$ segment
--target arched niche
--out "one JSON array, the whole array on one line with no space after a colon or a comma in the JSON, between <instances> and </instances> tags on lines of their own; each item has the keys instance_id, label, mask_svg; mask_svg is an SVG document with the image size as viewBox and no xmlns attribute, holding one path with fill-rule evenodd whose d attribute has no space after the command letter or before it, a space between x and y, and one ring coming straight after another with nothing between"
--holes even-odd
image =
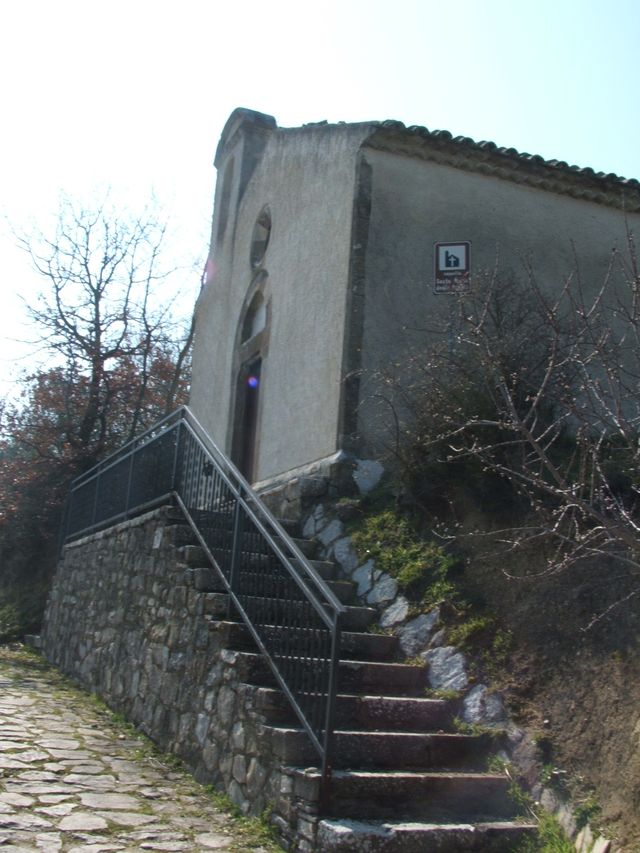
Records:
<instances>
[{"instance_id":1,"label":"arched niche","mask_svg":"<svg viewBox=\"0 0 640 853\"><path fill-rule=\"evenodd\" d=\"M260 212L257 218L253 228L250 247L250 263L252 269L257 269L263 264L269 243L271 232L271 213L269 208L266 204Z\"/></svg>"}]
</instances>

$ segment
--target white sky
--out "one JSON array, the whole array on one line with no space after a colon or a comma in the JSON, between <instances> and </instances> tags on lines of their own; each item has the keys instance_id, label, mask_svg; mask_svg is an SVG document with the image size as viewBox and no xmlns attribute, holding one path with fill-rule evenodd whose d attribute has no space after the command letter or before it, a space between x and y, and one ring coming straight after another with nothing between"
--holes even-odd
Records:
<instances>
[{"instance_id":1,"label":"white sky","mask_svg":"<svg viewBox=\"0 0 640 853\"><path fill-rule=\"evenodd\" d=\"M327 0L317 3L288 0L217 2L210 0L16 0L0 5L0 213L19 230L32 218L44 226L56 210L60 191L84 201L111 187L111 199L141 210L154 192L176 231L176 251L187 256L205 258L215 178L212 160L222 127L233 108L243 106L273 114L282 127L323 119L353 121L391 118L461 134L628 177L640 177L639 51L637 41L640 5L636 0L543 0L527 4L506 0ZM0 393L9 393L29 350L15 341L34 334L21 326L24 314L18 295L32 300L41 284L5 227L0 235Z\"/></svg>"}]
</instances>

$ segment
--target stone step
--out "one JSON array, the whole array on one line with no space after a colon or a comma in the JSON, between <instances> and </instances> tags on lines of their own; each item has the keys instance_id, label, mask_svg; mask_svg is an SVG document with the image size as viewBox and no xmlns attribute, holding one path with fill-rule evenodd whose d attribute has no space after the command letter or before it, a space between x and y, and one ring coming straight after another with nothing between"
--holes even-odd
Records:
<instances>
[{"instance_id":1,"label":"stone step","mask_svg":"<svg viewBox=\"0 0 640 853\"><path fill-rule=\"evenodd\" d=\"M202 594L203 602L204 615L213 620L218 620L227 616L229 605L229 597L227 593L213 592L206 592ZM210 624L216 624L215 621Z\"/></svg>"},{"instance_id":2,"label":"stone step","mask_svg":"<svg viewBox=\"0 0 640 853\"><path fill-rule=\"evenodd\" d=\"M346 605L351 604L355 604L355 585L353 582L346 580L327 580L325 581L331 590L341 603Z\"/></svg>"},{"instance_id":3,"label":"stone step","mask_svg":"<svg viewBox=\"0 0 640 853\"><path fill-rule=\"evenodd\" d=\"M396 657L399 646L398 638L392 635L376 634L370 634L361 632L341 631L340 647L341 657L359 660L368 660L389 661Z\"/></svg>"},{"instance_id":4,"label":"stone step","mask_svg":"<svg viewBox=\"0 0 640 853\"><path fill-rule=\"evenodd\" d=\"M291 538L297 538L300 534L300 522L295 519L278 519L278 522L280 525Z\"/></svg>"},{"instance_id":5,"label":"stone step","mask_svg":"<svg viewBox=\"0 0 640 853\"><path fill-rule=\"evenodd\" d=\"M255 551L245 550L242 554L240 564L246 569L252 568L258 571L273 572L274 560L277 575L279 559L274 554ZM328 581L333 580L336 573L336 565L331 561L317 560L307 557L308 562L320 577ZM230 564L231 549L213 548L213 555L222 563L226 565ZM302 576L306 574L300 560L293 558L291 562L294 569L299 569ZM310 546L315 545L307 540L296 540L297 542L306 543ZM203 551L202 556L206 559Z\"/></svg>"},{"instance_id":6,"label":"stone step","mask_svg":"<svg viewBox=\"0 0 640 853\"><path fill-rule=\"evenodd\" d=\"M341 660L338 669L338 691L348 693L360 692L377 695L415 695L423 692L426 684L426 667L384 662ZM276 686L275 679L268 664L259 654L251 652L238 652L238 661L240 678L248 683L271 687ZM313 658L302 663L313 670L318 664Z\"/></svg>"},{"instance_id":7,"label":"stone step","mask_svg":"<svg viewBox=\"0 0 640 853\"><path fill-rule=\"evenodd\" d=\"M361 692L376 695L423 695L427 682L426 672L428 668L424 665L412 665L397 663L366 661L367 662L341 659L339 667L338 690L346 693Z\"/></svg>"},{"instance_id":8,"label":"stone step","mask_svg":"<svg viewBox=\"0 0 640 853\"><path fill-rule=\"evenodd\" d=\"M194 544L188 544L182 546L178 549L180 557L185 564L190 567L210 567L210 562L204 550L200 545Z\"/></svg>"},{"instance_id":9,"label":"stone step","mask_svg":"<svg viewBox=\"0 0 640 853\"><path fill-rule=\"evenodd\" d=\"M202 512L194 519L206 541L211 543L211 547L213 551L217 550L222 553L228 553L233 543L233 522L226 515ZM186 522L182 524L176 524L166 528L174 544L183 547L198 547L197 538L190 525ZM298 548L306 557L313 558L318 546L316 541L298 538L299 526L296 521L285 521L282 526ZM260 535L258 531L244 530L241 537L241 542L250 552ZM206 558L202 552L203 557L206 565ZM274 537L278 542L278 535Z\"/></svg>"},{"instance_id":10,"label":"stone step","mask_svg":"<svg viewBox=\"0 0 640 853\"><path fill-rule=\"evenodd\" d=\"M336 698L335 713L335 723L338 728L357 728L364 731L403 731L434 732L451 730L454 713L453 703L439 699L338 694ZM291 724L296 725L297 719L287 699L279 689L264 687L255 687L255 693L257 705L271 723Z\"/></svg>"},{"instance_id":11,"label":"stone step","mask_svg":"<svg viewBox=\"0 0 640 853\"><path fill-rule=\"evenodd\" d=\"M211 568L197 567L199 568L187 568L184 574L184 579L186 584L199 592L225 592L226 588L218 572Z\"/></svg>"},{"instance_id":12,"label":"stone step","mask_svg":"<svg viewBox=\"0 0 640 853\"><path fill-rule=\"evenodd\" d=\"M325 819L320 821L318 828L317 849L327 853L420 853L461 853L466 850L475 853L513 853L525 840L534 836L537 829L536 825L511 821L477 823L473 825L456 823L436 825L423 822L394 823L382 821L367 821L344 819Z\"/></svg>"},{"instance_id":13,"label":"stone step","mask_svg":"<svg viewBox=\"0 0 640 853\"><path fill-rule=\"evenodd\" d=\"M518 813L517 805L509 794L510 780L503 775L487 773L363 770L335 770L332 774L332 793L330 805L330 817L343 818L406 821L415 819L435 823L465 823L514 819ZM293 770L295 794L304 798L315 795L319 781L319 770Z\"/></svg>"},{"instance_id":14,"label":"stone step","mask_svg":"<svg viewBox=\"0 0 640 853\"><path fill-rule=\"evenodd\" d=\"M341 622L342 629L355 632L365 632L378 618L378 611L374 608L358 605L347 605L343 614Z\"/></svg>"},{"instance_id":15,"label":"stone step","mask_svg":"<svg viewBox=\"0 0 640 853\"><path fill-rule=\"evenodd\" d=\"M192 567L210 566L210 562L203 548L191 540L190 544L182 544L179 548L179 552L185 564ZM273 572L272 568L274 557L267 553L244 551L240 563L245 568L253 567L257 570L263 570L268 573ZM321 578L329 582L335 581L336 567L332 561L315 560L308 557L308 562ZM230 547L212 547L212 555L223 565L229 565L231 552ZM305 573L301 565L301 561L294 558L291 562L295 569L299 569L304 578ZM307 550L314 550L314 543L304 540L297 540L297 542L304 543L308 546ZM348 584L348 581L338 580L337 583ZM275 577L277 577L278 570L276 565Z\"/></svg>"},{"instance_id":16,"label":"stone step","mask_svg":"<svg viewBox=\"0 0 640 853\"><path fill-rule=\"evenodd\" d=\"M379 769L463 770L468 771L479 771L485 768L489 751L492 745L489 737L454 733L424 733L388 731L372 732L335 730L334 737L333 766L338 768ZM317 760L317 754L303 728L292 728L263 726L263 736L268 739L275 754L285 763L296 765L312 764Z\"/></svg>"},{"instance_id":17,"label":"stone step","mask_svg":"<svg viewBox=\"0 0 640 853\"><path fill-rule=\"evenodd\" d=\"M173 544L178 548L185 545L196 544L197 540L195 534L189 524L185 522L183 523L176 523L166 526L163 530L163 535Z\"/></svg>"},{"instance_id":18,"label":"stone step","mask_svg":"<svg viewBox=\"0 0 640 853\"><path fill-rule=\"evenodd\" d=\"M240 651L257 651L257 646L247 627L242 623L224 620L210 622L210 628L216 632L219 636L223 647L229 649Z\"/></svg>"},{"instance_id":19,"label":"stone step","mask_svg":"<svg viewBox=\"0 0 640 853\"><path fill-rule=\"evenodd\" d=\"M313 559L317 553L318 547L318 542L314 540L292 537L292 539L297 548L303 553L303 555L309 559Z\"/></svg>"},{"instance_id":20,"label":"stone step","mask_svg":"<svg viewBox=\"0 0 640 853\"><path fill-rule=\"evenodd\" d=\"M431 731L442 731L451 728L454 714L452 703L444 700L419 697L403 697L343 694L338 696L336 707L336 725L343 727L348 725L369 730L373 729L391 731L397 730L426 732Z\"/></svg>"},{"instance_id":21,"label":"stone step","mask_svg":"<svg viewBox=\"0 0 640 853\"><path fill-rule=\"evenodd\" d=\"M336 564L332 562L328 561L309 559L311 565L320 576L325 580L330 581L335 579L336 571ZM293 559L292 563L297 569L299 561ZM304 542L309 540L300 540Z\"/></svg>"},{"instance_id":22,"label":"stone step","mask_svg":"<svg viewBox=\"0 0 640 853\"><path fill-rule=\"evenodd\" d=\"M341 632L341 651L343 656L359 660L388 660L394 657L397 649L397 638L392 636L349 632ZM218 624L218 630L224 638L225 644L228 648L234 648L240 650L254 648L254 643L248 628L241 622L226 621ZM307 628L293 628L288 631L288 643L292 649L299 645L303 650L307 645L307 639L311 630ZM277 630L276 626L266 626L267 630Z\"/></svg>"},{"instance_id":23,"label":"stone step","mask_svg":"<svg viewBox=\"0 0 640 853\"><path fill-rule=\"evenodd\" d=\"M305 623L308 604L302 599L294 601L289 598L285 600L278 598L269 598L254 596L245 596L246 607L256 613L264 612L271 619L279 623L288 617L288 621L297 619L299 623ZM353 605L346 605L341 622L342 629L347 631L364 632L378 618L378 611L373 608Z\"/></svg>"},{"instance_id":24,"label":"stone step","mask_svg":"<svg viewBox=\"0 0 640 853\"><path fill-rule=\"evenodd\" d=\"M229 505L218 510L192 510L191 514L196 525L203 530L216 530L228 535L232 533L234 528L234 503L232 499ZM288 536L294 538L300 536L300 525L298 521L294 519L278 519L278 522ZM247 522L249 525L248 534L251 535L251 523Z\"/></svg>"},{"instance_id":25,"label":"stone step","mask_svg":"<svg viewBox=\"0 0 640 853\"><path fill-rule=\"evenodd\" d=\"M239 572L238 590L239 594L260 595L268 595L270 599L281 599L288 604L295 598L303 600L304 596L294 579L286 573L286 569L274 571L267 570L263 572L257 571L247 571L243 569ZM354 597L355 586L351 581L341 580L325 580L326 584L340 602L344 604L352 603Z\"/></svg>"}]
</instances>

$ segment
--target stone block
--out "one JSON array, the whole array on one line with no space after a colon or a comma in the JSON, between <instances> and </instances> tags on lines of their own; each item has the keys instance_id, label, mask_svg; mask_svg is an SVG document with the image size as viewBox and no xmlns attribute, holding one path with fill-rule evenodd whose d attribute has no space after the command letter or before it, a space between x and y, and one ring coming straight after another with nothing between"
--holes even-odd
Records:
<instances>
[{"instance_id":1,"label":"stone block","mask_svg":"<svg viewBox=\"0 0 640 853\"><path fill-rule=\"evenodd\" d=\"M576 822L571 808L566 804L562 804L556 812L556 818L565 832L569 837L573 837L577 830Z\"/></svg>"},{"instance_id":2,"label":"stone block","mask_svg":"<svg viewBox=\"0 0 640 853\"><path fill-rule=\"evenodd\" d=\"M574 843L575 849L577 853L591 853L594 841L594 839L590 828L587 824L579 831Z\"/></svg>"},{"instance_id":3,"label":"stone block","mask_svg":"<svg viewBox=\"0 0 640 853\"><path fill-rule=\"evenodd\" d=\"M428 680L431 687L436 689L453 690L463 690L468 684L468 677L466 671L466 657L453 646L444 646L425 652L422 656L429 667L428 672Z\"/></svg>"},{"instance_id":4,"label":"stone block","mask_svg":"<svg viewBox=\"0 0 640 853\"><path fill-rule=\"evenodd\" d=\"M355 469L352 476L361 495L365 495L372 491L378 484L384 472L383 466L377 460L357 460Z\"/></svg>"},{"instance_id":5,"label":"stone block","mask_svg":"<svg viewBox=\"0 0 640 853\"><path fill-rule=\"evenodd\" d=\"M216 591L221 586L217 573L211 568L202 567L194 569L193 576L193 586L197 591L202 592Z\"/></svg>"},{"instance_id":6,"label":"stone block","mask_svg":"<svg viewBox=\"0 0 640 853\"><path fill-rule=\"evenodd\" d=\"M327 491L327 480L323 477L315 477L307 476L299 478L298 483L299 496L304 499L323 497Z\"/></svg>"},{"instance_id":7,"label":"stone block","mask_svg":"<svg viewBox=\"0 0 640 853\"><path fill-rule=\"evenodd\" d=\"M297 828L301 839L299 850L301 851L304 849L302 845L303 843L302 839L306 839L313 844L315 840L317 828L317 819L308 817L300 816L298 820ZM314 850L315 846L307 848L310 850Z\"/></svg>"},{"instance_id":8,"label":"stone block","mask_svg":"<svg viewBox=\"0 0 640 853\"><path fill-rule=\"evenodd\" d=\"M446 640L446 630L443 628L436 632L432 637L430 641L430 645L433 649L433 647L439 647L444 645Z\"/></svg>"},{"instance_id":9,"label":"stone block","mask_svg":"<svg viewBox=\"0 0 640 853\"><path fill-rule=\"evenodd\" d=\"M267 778L267 769L259 762L256 757L251 758L247 772L246 782L248 795L253 799L258 795L264 786Z\"/></svg>"},{"instance_id":10,"label":"stone block","mask_svg":"<svg viewBox=\"0 0 640 853\"><path fill-rule=\"evenodd\" d=\"M465 722L475 724L497 724L506 721L506 713L502 697L497 693L491 693L486 685L478 684L470 690L464 699L462 717Z\"/></svg>"},{"instance_id":11,"label":"stone block","mask_svg":"<svg viewBox=\"0 0 640 853\"><path fill-rule=\"evenodd\" d=\"M234 751L244 751L245 749L246 739L244 726L242 722L236 722L233 727L231 737L231 741Z\"/></svg>"},{"instance_id":12,"label":"stone block","mask_svg":"<svg viewBox=\"0 0 640 853\"><path fill-rule=\"evenodd\" d=\"M357 568L358 564L358 557L351 541L351 537L346 536L336 540L333 546L333 554L334 558L339 564L345 573L349 574Z\"/></svg>"},{"instance_id":13,"label":"stone block","mask_svg":"<svg viewBox=\"0 0 640 853\"><path fill-rule=\"evenodd\" d=\"M409 610L409 602L404 596L399 595L394 602L385 609L382 614L379 623L382 628L390 628L403 622L407 617Z\"/></svg>"},{"instance_id":14,"label":"stone block","mask_svg":"<svg viewBox=\"0 0 640 853\"><path fill-rule=\"evenodd\" d=\"M304 773L295 777L293 792L296 797L311 802L319 800L320 791L320 779L317 773Z\"/></svg>"},{"instance_id":15,"label":"stone block","mask_svg":"<svg viewBox=\"0 0 640 853\"><path fill-rule=\"evenodd\" d=\"M283 774L280 781L280 795L289 795L293 793L294 784L294 780L291 775Z\"/></svg>"},{"instance_id":16,"label":"stone block","mask_svg":"<svg viewBox=\"0 0 640 853\"><path fill-rule=\"evenodd\" d=\"M394 600L398 592L398 585L395 579L383 572L374 582L373 587L366 597L367 604L376 605L381 605L388 604Z\"/></svg>"},{"instance_id":17,"label":"stone block","mask_svg":"<svg viewBox=\"0 0 640 853\"><path fill-rule=\"evenodd\" d=\"M324 527L316 532L317 537L324 546L328 546L343 535L344 531L344 524L337 519L333 519Z\"/></svg>"},{"instance_id":18,"label":"stone block","mask_svg":"<svg viewBox=\"0 0 640 853\"><path fill-rule=\"evenodd\" d=\"M203 760L207 770L212 771L218 768L219 750L216 744L209 742L204 747L202 754Z\"/></svg>"},{"instance_id":19,"label":"stone block","mask_svg":"<svg viewBox=\"0 0 640 853\"><path fill-rule=\"evenodd\" d=\"M374 581L374 576L375 564L373 559L369 559L354 571L351 576L351 580L357 584L356 594L360 597L364 597L372 588Z\"/></svg>"},{"instance_id":20,"label":"stone block","mask_svg":"<svg viewBox=\"0 0 640 853\"><path fill-rule=\"evenodd\" d=\"M197 715L195 730L195 738L202 747L207 737L209 726L209 715L202 712Z\"/></svg>"},{"instance_id":21,"label":"stone block","mask_svg":"<svg viewBox=\"0 0 640 853\"><path fill-rule=\"evenodd\" d=\"M228 789L228 795L232 802L245 814L248 812L249 806L241 786L234 778L231 782Z\"/></svg>"},{"instance_id":22,"label":"stone block","mask_svg":"<svg viewBox=\"0 0 640 853\"><path fill-rule=\"evenodd\" d=\"M235 693L231 688L225 685L221 687L218 695L217 708L218 715L220 722L224 725L230 725L234 717L235 705Z\"/></svg>"},{"instance_id":23,"label":"stone block","mask_svg":"<svg viewBox=\"0 0 640 853\"><path fill-rule=\"evenodd\" d=\"M239 754L234 757L232 767L232 775L238 784L244 784L246 780L247 772L245 755Z\"/></svg>"},{"instance_id":24,"label":"stone block","mask_svg":"<svg viewBox=\"0 0 640 853\"><path fill-rule=\"evenodd\" d=\"M413 657L426 647L439 621L440 615L439 607L426 614L422 614L410 621L403 627L398 630L397 633L402 650L407 657Z\"/></svg>"}]
</instances>

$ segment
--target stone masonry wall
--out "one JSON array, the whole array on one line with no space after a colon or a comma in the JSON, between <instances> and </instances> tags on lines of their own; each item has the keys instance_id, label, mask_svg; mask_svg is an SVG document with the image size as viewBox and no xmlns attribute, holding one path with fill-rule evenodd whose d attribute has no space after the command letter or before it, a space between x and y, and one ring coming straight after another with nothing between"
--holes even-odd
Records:
<instances>
[{"instance_id":1,"label":"stone masonry wall","mask_svg":"<svg viewBox=\"0 0 640 853\"><path fill-rule=\"evenodd\" d=\"M207 615L221 615L221 598L217 593L198 592L193 581L198 573L180 562L178 528L172 526L168 507L77 541L66 548L56 576L43 627L42 648L47 659L137 725L159 745L183 759L199 780L225 791L244 813L259 814L268 805L280 802L281 787L285 792L291 787L270 750L268 738L260 737L264 718L258 705L256 689L242 682L237 653L223 648L220 633L208 623Z\"/></svg>"}]
</instances>

